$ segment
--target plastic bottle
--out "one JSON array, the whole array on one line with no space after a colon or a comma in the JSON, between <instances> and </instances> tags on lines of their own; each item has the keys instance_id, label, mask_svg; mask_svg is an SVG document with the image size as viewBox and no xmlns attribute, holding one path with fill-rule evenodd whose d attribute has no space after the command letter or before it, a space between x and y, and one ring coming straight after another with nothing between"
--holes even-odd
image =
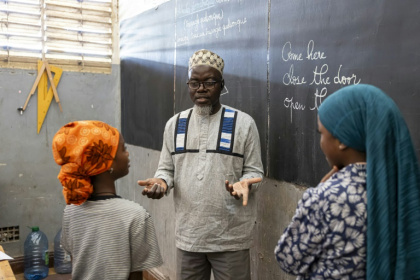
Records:
<instances>
[{"instance_id":1,"label":"plastic bottle","mask_svg":"<svg viewBox=\"0 0 420 280\"><path fill-rule=\"evenodd\" d=\"M65 251L60 243L62 229L60 229L56 235L54 241L54 269L56 273L61 274L71 274L72 270L71 256Z\"/></svg>"},{"instance_id":2,"label":"plastic bottle","mask_svg":"<svg viewBox=\"0 0 420 280\"><path fill-rule=\"evenodd\" d=\"M38 280L46 278L48 276L49 268L49 259L48 244L48 240L46 236L43 232L39 230L39 227L31 227L32 231L27 237L24 244L24 275L25 279L30 280Z\"/></svg>"}]
</instances>

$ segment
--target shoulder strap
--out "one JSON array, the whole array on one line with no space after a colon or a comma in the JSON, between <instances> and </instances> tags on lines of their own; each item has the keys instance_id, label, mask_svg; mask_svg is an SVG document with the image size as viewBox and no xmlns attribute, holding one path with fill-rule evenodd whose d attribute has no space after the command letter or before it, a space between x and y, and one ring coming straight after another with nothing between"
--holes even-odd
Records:
<instances>
[{"instance_id":1,"label":"shoulder strap","mask_svg":"<svg viewBox=\"0 0 420 280\"><path fill-rule=\"evenodd\" d=\"M181 112L181 113L178 114L177 122L175 130L175 134L174 141L175 152L184 152L186 149L187 137L188 125L192 110L192 109Z\"/></svg>"},{"instance_id":2,"label":"shoulder strap","mask_svg":"<svg viewBox=\"0 0 420 280\"><path fill-rule=\"evenodd\" d=\"M221 120L218 140L217 151L223 152L232 153L234 143L235 127L237 115L238 112L232 109L223 107L222 115Z\"/></svg>"}]
</instances>

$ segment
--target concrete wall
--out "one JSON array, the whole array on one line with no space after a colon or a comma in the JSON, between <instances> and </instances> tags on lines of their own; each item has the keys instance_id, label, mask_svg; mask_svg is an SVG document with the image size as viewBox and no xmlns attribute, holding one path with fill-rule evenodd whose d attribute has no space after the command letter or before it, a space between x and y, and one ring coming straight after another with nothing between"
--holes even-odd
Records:
<instances>
[{"instance_id":1,"label":"concrete wall","mask_svg":"<svg viewBox=\"0 0 420 280\"><path fill-rule=\"evenodd\" d=\"M51 149L52 138L59 128L70 121L86 119L94 119L101 120L118 127L120 126L120 73L119 64L113 65L112 74L102 74L63 72L57 90L63 109L61 113L58 106L53 99L39 134L37 134L37 92L32 96L26 110L21 116L16 109L23 106L37 75L37 71L33 70L9 69L0 69L0 228L20 225L20 241L9 243L1 243L6 252L13 257L23 256L23 243L30 230L27 226L39 226L42 231L47 234L50 245L50 250L53 250L53 240L61 225L62 212L65 205L61 185L57 178L59 167L53 160Z\"/></svg>"}]
</instances>

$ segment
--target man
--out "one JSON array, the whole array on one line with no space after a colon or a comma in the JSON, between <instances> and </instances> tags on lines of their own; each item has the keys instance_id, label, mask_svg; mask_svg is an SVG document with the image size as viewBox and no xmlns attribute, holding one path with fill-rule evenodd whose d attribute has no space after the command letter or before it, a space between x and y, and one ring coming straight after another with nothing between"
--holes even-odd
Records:
<instances>
[{"instance_id":1,"label":"man","mask_svg":"<svg viewBox=\"0 0 420 280\"><path fill-rule=\"evenodd\" d=\"M145 186L142 194L154 199L159 199L173 187L176 215L177 279L210 279L212 268L215 280L226 279L250 279L250 264L249 249L252 244L252 232L256 219L256 202L253 194L262 179L263 173L259 135L254 121L249 115L230 107L222 105L219 100L221 92L224 87L223 73L224 63L223 59L209 50L198 50L189 60L188 84L190 96L194 104L193 108L177 114L168 121L165 128L163 145L158 169L153 178L138 181L138 185ZM243 202L239 201L242 196Z\"/></svg>"}]
</instances>

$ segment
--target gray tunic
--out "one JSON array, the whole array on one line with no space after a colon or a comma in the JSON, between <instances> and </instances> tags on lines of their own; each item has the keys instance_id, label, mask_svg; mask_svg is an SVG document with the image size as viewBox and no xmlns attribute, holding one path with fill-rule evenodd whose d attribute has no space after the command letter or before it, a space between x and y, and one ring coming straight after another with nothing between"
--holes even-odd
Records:
<instances>
[{"instance_id":1,"label":"gray tunic","mask_svg":"<svg viewBox=\"0 0 420 280\"><path fill-rule=\"evenodd\" d=\"M174 187L174 196L176 216L176 246L180 249L193 252L211 252L232 251L248 249L252 246L252 234L256 218L256 201L253 193L259 184L253 184L247 206L242 206L242 200L237 200L226 191L224 181L228 180L232 183L248 178L263 177L263 168L261 160L261 152L259 136L254 120L245 113L224 105L216 114L209 116L200 116L190 109L177 114L168 121L165 128L163 145L159 165L154 177L163 179L167 182L169 189ZM183 123L178 118L184 119Z\"/></svg>"}]
</instances>

